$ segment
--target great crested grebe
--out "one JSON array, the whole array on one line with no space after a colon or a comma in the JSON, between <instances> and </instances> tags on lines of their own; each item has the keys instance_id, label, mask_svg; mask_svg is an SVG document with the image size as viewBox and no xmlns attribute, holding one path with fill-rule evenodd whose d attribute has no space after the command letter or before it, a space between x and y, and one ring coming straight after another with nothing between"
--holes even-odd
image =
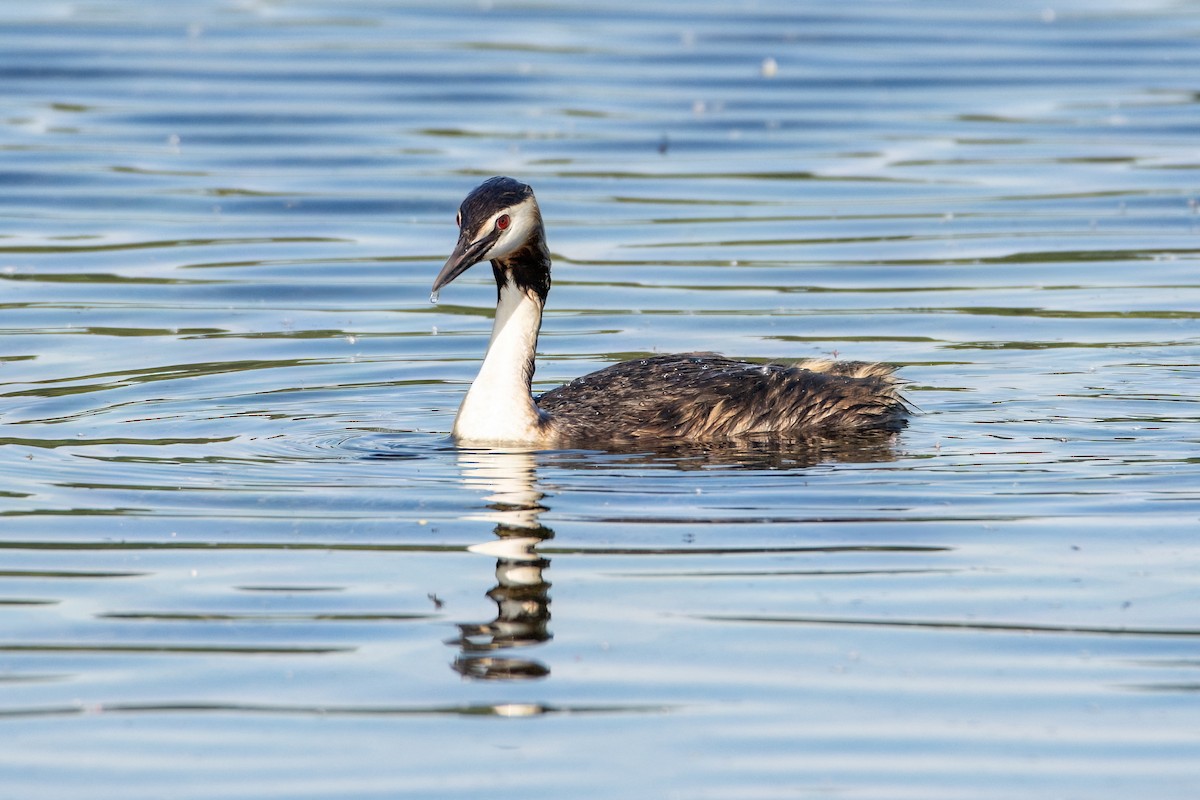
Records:
<instances>
[{"instance_id":1,"label":"great crested grebe","mask_svg":"<svg viewBox=\"0 0 1200 800\"><path fill-rule=\"evenodd\" d=\"M474 189L461 204L456 221L460 229L457 244L433 284L431 297L476 263L490 259L499 292L492 334L480 371L463 400L453 426L453 438L464 443L552 446L601 446L645 440L707 442L755 438L796 438L856 431L898 430L909 413L890 364L805 359L790 366L741 362L709 353L662 355L621 362L579 378L536 398L530 395L537 341L551 279L551 264L542 218L531 187L509 177L493 177Z\"/></svg>"}]
</instances>

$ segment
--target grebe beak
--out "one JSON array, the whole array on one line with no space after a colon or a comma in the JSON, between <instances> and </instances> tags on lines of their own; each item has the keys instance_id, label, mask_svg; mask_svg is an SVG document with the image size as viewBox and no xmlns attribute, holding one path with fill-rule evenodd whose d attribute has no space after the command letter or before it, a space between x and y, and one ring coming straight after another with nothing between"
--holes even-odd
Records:
<instances>
[{"instance_id":1,"label":"grebe beak","mask_svg":"<svg viewBox=\"0 0 1200 800\"><path fill-rule=\"evenodd\" d=\"M447 285L475 264L481 261L497 240L502 232L498 229L494 229L474 242L470 241L468 231L464 228L460 233L458 241L453 251L435 280L432 289L435 293Z\"/></svg>"}]
</instances>

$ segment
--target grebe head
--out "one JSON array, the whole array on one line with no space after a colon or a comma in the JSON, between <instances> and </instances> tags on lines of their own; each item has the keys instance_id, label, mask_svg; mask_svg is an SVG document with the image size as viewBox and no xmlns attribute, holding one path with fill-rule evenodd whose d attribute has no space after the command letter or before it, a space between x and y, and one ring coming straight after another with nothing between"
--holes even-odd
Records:
<instances>
[{"instance_id":1,"label":"grebe head","mask_svg":"<svg viewBox=\"0 0 1200 800\"><path fill-rule=\"evenodd\" d=\"M531 187L512 178L497 176L486 181L471 192L461 204L456 221L460 230L456 246L432 286L435 293L475 264L485 260L502 261L529 243L530 239L542 230L541 216Z\"/></svg>"}]
</instances>

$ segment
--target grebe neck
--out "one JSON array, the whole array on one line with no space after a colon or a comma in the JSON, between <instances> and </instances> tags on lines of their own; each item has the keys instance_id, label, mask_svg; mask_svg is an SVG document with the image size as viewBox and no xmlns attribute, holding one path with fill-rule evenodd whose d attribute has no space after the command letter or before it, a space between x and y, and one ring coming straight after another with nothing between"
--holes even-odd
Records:
<instances>
[{"instance_id":1,"label":"grebe neck","mask_svg":"<svg viewBox=\"0 0 1200 800\"><path fill-rule=\"evenodd\" d=\"M466 395L455 419L453 434L460 441L486 443L538 443L541 439L546 420L532 399L531 387L537 343L545 300L544 290L525 284L519 271L505 268L493 262L498 284L498 301L492 333L480 371ZM549 280L547 271L544 284L547 290Z\"/></svg>"}]
</instances>

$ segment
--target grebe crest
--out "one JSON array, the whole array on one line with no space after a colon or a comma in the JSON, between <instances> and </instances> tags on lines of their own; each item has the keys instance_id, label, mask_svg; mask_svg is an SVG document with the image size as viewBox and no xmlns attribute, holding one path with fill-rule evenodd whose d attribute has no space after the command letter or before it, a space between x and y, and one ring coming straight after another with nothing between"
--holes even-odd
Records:
<instances>
[{"instance_id":1,"label":"grebe crest","mask_svg":"<svg viewBox=\"0 0 1200 800\"><path fill-rule=\"evenodd\" d=\"M890 364L807 359L791 365L746 363L709 353L663 355L617 363L534 398L531 389L537 341L550 284L551 263L541 214L531 187L509 177L491 177L463 200L457 216L459 235L456 246L434 282L431 297L476 263L490 260L497 287L497 309L491 337L480 371L463 399L451 433L460 443L595 447L668 440L707 441L824 436L847 432L892 431L902 428L909 412Z\"/></svg>"}]
</instances>

